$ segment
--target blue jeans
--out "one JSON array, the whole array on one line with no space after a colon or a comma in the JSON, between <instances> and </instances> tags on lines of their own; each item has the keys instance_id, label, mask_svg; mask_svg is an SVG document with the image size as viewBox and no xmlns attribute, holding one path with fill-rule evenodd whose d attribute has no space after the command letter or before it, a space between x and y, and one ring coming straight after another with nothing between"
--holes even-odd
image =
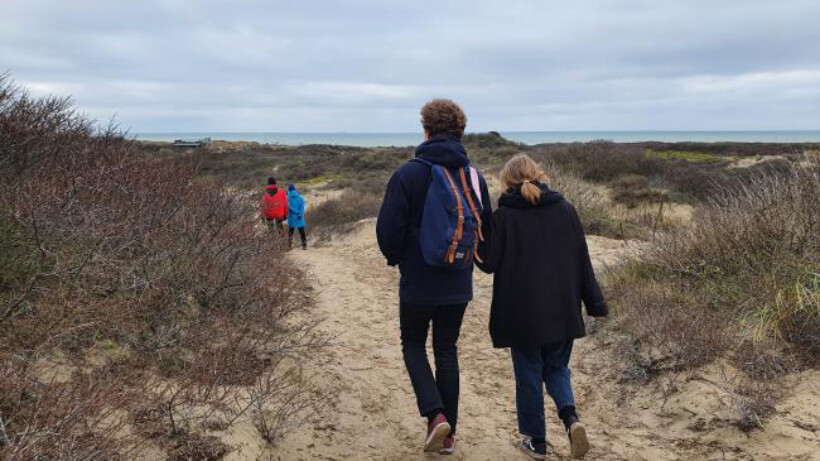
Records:
<instances>
[{"instance_id":1,"label":"blue jeans","mask_svg":"<svg viewBox=\"0 0 820 461\"><path fill-rule=\"evenodd\" d=\"M576 406L570 380L570 370L568 366L573 344L573 339L564 342L554 343L549 343L539 348L522 348L512 347L511 352L516 382L516 401L519 429L520 433L526 436L537 438L546 438L546 430L544 400L543 393L545 384L548 393L553 400L558 411L567 406Z\"/></svg>"},{"instance_id":2,"label":"blue jeans","mask_svg":"<svg viewBox=\"0 0 820 461\"><path fill-rule=\"evenodd\" d=\"M459 390L459 370L457 350L457 342L467 303L454 305L412 305L402 302L400 306L400 321L402 348L405 363L415 393L420 414L425 417L434 410L442 410L454 434L457 423ZM435 360L435 377L433 373L426 352L426 342L431 322L433 329L433 349Z\"/></svg>"}]
</instances>

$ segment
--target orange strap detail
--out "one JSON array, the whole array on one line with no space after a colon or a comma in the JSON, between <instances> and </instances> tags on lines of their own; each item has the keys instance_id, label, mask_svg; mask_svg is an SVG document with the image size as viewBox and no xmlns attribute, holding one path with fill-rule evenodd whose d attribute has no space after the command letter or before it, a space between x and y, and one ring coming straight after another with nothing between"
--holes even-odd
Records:
<instances>
[{"instance_id":1,"label":"orange strap detail","mask_svg":"<svg viewBox=\"0 0 820 461\"><path fill-rule=\"evenodd\" d=\"M482 221L476 206L473 200L472 195L466 177L465 171L463 167L459 168L460 177L464 191L464 194L467 199L470 209L477 223L477 231L478 241L484 241L484 238L482 230Z\"/></svg>"},{"instance_id":2,"label":"orange strap detail","mask_svg":"<svg viewBox=\"0 0 820 461\"><path fill-rule=\"evenodd\" d=\"M454 263L456 250L459 242L463 237L464 211L463 203L462 203L459 191L450 173L446 168L442 168L454 194L457 204L458 222L452 243L446 255L446 262L450 264Z\"/></svg>"}]
</instances>

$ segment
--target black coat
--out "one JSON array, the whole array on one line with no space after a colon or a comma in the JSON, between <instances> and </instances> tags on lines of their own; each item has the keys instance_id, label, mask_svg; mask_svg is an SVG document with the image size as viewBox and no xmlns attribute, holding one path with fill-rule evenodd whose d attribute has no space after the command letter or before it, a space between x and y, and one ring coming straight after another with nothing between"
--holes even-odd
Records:
<instances>
[{"instance_id":1,"label":"black coat","mask_svg":"<svg viewBox=\"0 0 820 461\"><path fill-rule=\"evenodd\" d=\"M510 188L499 200L499 207L494 213L487 240L483 247L484 263L478 266L487 273L494 273L493 295L490 319L490 333L495 347L539 347L546 344L585 336L585 328L581 310L582 299L590 316L605 316L608 312L601 290L594 275L582 226L575 208L559 194L540 184L542 193L539 203L534 205L523 198L519 188Z\"/></svg>"}]
</instances>

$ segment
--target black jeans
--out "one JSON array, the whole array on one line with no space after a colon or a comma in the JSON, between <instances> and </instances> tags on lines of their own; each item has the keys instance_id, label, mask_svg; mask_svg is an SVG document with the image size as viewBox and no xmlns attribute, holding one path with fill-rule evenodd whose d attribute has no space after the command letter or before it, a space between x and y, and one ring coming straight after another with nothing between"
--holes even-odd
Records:
<instances>
[{"instance_id":1,"label":"black jeans","mask_svg":"<svg viewBox=\"0 0 820 461\"><path fill-rule=\"evenodd\" d=\"M306 237L305 228L303 227L293 228L295 227L288 227L288 247L292 247L292 241L295 229L298 229L300 236L302 248L307 248L307 241Z\"/></svg>"},{"instance_id":2,"label":"black jeans","mask_svg":"<svg viewBox=\"0 0 820 461\"><path fill-rule=\"evenodd\" d=\"M275 231L281 235L284 235L284 219L272 218L263 218L263 222L267 224L269 231Z\"/></svg>"},{"instance_id":3,"label":"black jeans","mask_svg":"<svg viewBox=\"0 0 820 461\"><path fill-rule=\"evenodd\" d=\"M416 397L420 415L425 416L437 409L442 409L454 433L457 423L458 412L459 378L457 343L464 314L467 304L445 305L412 305L402 302L400 306L400 321L402 348L404 359ZM433 346L436 370L434 378L426 353L426 342L429 326L432 321L433 328Z\"/></svg>"}]
</instances>

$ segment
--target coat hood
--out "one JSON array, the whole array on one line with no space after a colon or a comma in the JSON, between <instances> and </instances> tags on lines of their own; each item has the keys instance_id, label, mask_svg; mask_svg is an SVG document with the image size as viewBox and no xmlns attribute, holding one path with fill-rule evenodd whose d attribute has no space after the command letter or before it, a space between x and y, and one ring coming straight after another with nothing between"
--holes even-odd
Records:
<instances>
[{"instance_id":1,"label":"coat hood","mask_svg":"<svg viewBox=\"0 0 820 461\"><path fill-rule=\"evenodd\" d=\"M467 166L470 162L464 147L456 137L449 135L437 135L417 146L415 151L416 157L426 160L434 164L443 166L449 169Z\"/></svg>"},{"instance_id":2,"label":"coat hood","mask_svg":"<svg viewBox=\"0 0 820 461\"><path fill-rule=\"evenodd\" d=\"M266 189L266 190L271 196L275 195L278 191L278 186L274 185L268 185Z\"/></svg>"},{"instance_id":3,"label":"coat hood","mask_svg":"<svg viewBox=\"0 0 820 461\"><path fill-rule=\"evenodd\" d=\"M287 194L289 198L294 198L299 197L297 198L302 198L301 194L296 190L295 189L287 192Z\"/></svg>"},{"instance_id":4,"label":"coat hood","mask_svg":"<svg viewBox=\"0 0 820 461\"><path fill-rule=\"evenodd\" d=\"M538 204L533 204L525 199L521 193L521 185L511 187L504 192L499 199L499 206L504 206L514 208L528 208L539 207L561 202L565 200L561 194L551 189L544 184L536 182L532 184L536 184L542 192Z\"/></svg>"}]
</instances>

